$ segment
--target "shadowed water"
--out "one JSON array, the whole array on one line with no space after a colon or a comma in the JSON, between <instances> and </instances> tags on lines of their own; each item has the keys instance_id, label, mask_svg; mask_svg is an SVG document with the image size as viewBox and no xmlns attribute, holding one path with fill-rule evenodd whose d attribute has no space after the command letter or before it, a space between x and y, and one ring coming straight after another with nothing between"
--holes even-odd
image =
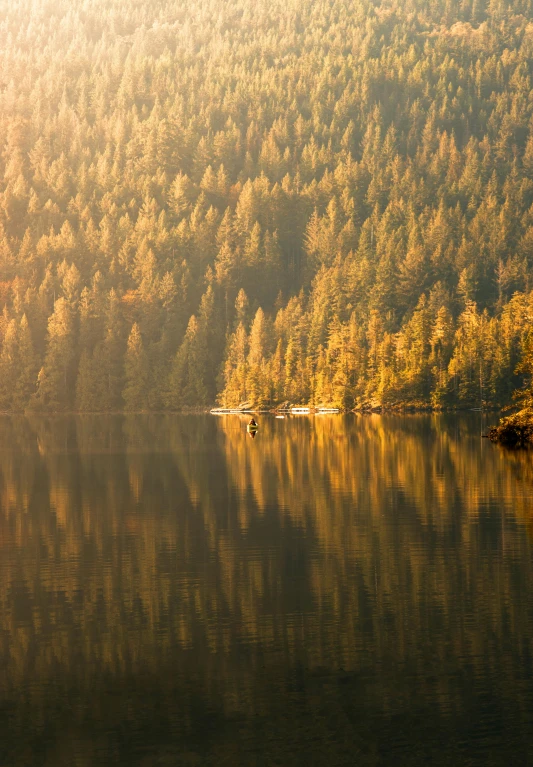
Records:
<instances>
[{"instance_id":1,"label":"shadowed water","mask_svg":"<svg viewBox=\"0 0 533 767\"><path fill-rule=\"evenodd\" d=\"M505 452L480 438L481 423L478 416L262 417L258 436L251 440L240 417L175 416L0 419L0 765L165 767L171 765L500 765L533 763L533 568L531 540L533 513L533 454Z\"/></svg>"}]
</instances>

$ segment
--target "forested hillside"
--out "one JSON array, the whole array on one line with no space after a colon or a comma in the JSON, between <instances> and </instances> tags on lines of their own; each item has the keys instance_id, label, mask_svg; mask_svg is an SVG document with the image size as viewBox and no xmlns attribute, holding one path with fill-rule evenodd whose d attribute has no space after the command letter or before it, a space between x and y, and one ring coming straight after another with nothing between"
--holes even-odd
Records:
<instances>
[{"instance_id":1,"label":"forested hillside","mask_svg":"<svg viewBox=\"0 0 533 767\"><path fill-rule=\"evenodd\" d=\"M267 406L284 400L344 407L406 403L439 407L505 402L522 379L515 373L533 320L533 1L409 0L398 2L356 0L15 0L0 6L0 369L0 410L101 411L167 409L251 400Z\"/></svg>"}]
</instances>

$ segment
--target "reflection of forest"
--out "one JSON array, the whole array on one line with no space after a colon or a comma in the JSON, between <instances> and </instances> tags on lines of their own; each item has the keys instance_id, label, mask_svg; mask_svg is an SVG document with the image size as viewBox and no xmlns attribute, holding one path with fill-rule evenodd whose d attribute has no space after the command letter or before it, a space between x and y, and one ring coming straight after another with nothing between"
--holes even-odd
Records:
<instances>
[{"instance_id":1,"label":"reflection of forest","mask_svg":"<svg viewBox=\"0 0 533 767\"><path fill-rule=\"evenodd\" d=\"M360 764L379 764L394 738L406 738L415 723L420 751L411 750L409 763L425 764L423 722L405 718L405 711L418 711L428 728L462 727L482 710L489 740L498 721L523 757L531 714L532 607L533 567L527 527L533 481L533 456L508 454L480 441L468 422L442 416L263 419L257 440L249 440L238 417L151 416L125 418L1 419L0 428L0 765L36 764L35 753L46 752L49 765L114 763L128 755L129 764L186 764L227 759L227 763L267 764L249 754L257 742L272 761L278 753L316 753L328 741L328 759L350 762L357 748ZM388 747L371 733L378 716ZM440 755L449 764L451 743Z\"/></svg>"}]
</instances>

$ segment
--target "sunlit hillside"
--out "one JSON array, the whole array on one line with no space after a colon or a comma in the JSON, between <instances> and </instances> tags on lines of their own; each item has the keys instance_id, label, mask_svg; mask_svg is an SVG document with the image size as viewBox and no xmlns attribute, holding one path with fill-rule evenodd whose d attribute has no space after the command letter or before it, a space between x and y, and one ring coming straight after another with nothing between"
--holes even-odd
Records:
<instances>
[{"instance_id":1,"label":"sunlit hillside","mask_svg":"<svg viewBox=\"0 0 533 767\"><path fill-rule=\"evenodd\" d=\"M0 410L90 411L159 410L249 400L260 406L285 401L343 406L403 403L437 407L505 402L522 379L515 372L531 324L533 251L533 9L531 0L443 0L398 2L349 0L15 0L0 5L0 399Z\"/></svg>"}]
</instances>

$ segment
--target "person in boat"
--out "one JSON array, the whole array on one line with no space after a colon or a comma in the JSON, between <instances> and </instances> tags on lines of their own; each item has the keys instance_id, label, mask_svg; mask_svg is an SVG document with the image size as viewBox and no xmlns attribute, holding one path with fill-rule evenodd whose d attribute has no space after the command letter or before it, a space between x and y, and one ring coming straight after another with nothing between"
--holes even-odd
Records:
<instances>
[{"instance_id":1,"label":"person in boat","mask_svg":"<svg viewBox=\"0 0 533 767\"><path fill-rule=\"evenodd\" d=\"M249 422L248 426L250 429L254 429L258 428L258 426L253 416Z\"/></svg>"}]
</instances>

